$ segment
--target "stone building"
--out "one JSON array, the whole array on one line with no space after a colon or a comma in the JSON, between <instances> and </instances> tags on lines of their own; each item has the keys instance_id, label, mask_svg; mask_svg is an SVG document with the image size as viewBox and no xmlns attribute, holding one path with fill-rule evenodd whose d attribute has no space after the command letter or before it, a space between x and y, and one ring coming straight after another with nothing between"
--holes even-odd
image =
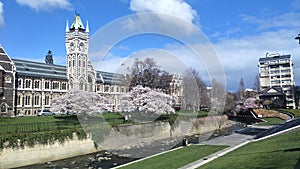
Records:
<instances>
[{"instance_id":1,"label":"stone building","mask_svg":"<svg viewBox=\"0 0 300 169\"><path fill-rule=\"evenodd\" d=\"M0 116L12 116L14 115L15 101L15 88L16 72L16 68L13 62L9 56L7 54L1 45L0 46Z\"/></svg>"},{"instance_id":2,"label":"stone building","mask_svg":"<svg viewBox=\"0 0 300 169\"><path fill-rule=\"evenodd\" d=\"M45 63L31 61L18 59L11 59L0 45L0 100L1 116L7 116L30 115L36 115L39 109L50 109L51 100L56 97L60 96L71 90L82 90L95 92L109 99L109 104L113 110L118 111L119 109L121 95L128 92L129 88L122 84L124 75L95 70L88 57L89 39L89 30L88 21L85 26L84 26L79 15L77 13L70 27L67 20L65 34L66 55L66 66L58 65L54 64L54 63L51 51L48 51L45 57ZM174 93L180 93L180 81L181 77L177 75L173 75L172 82L170 88Z\"/></svg>"}]
</instances>

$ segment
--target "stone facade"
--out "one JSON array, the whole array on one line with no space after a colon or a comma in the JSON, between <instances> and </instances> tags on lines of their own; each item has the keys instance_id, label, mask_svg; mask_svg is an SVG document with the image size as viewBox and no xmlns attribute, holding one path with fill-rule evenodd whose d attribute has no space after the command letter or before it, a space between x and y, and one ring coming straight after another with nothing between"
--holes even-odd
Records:
<instances>
[{"instance_id":1,"label":"stone facade","mask_svg":"<svg viewBox=\"0 0 300 169\"><path fill-rule=\"evenodd\" d=\"M53 60L51 51L48 51L45 58L45 63L16 59L11 59L0 45L0 97L1 115L9 116L28 115L36 115L39 110L50 108L51 100L56 97L60 96L71 90L82 90L95 92L104 96L109 100L109 104L114 111L119 111L120 98L123 94L128 92L129 88L122 83L124 78L124 75L100 71L96 71L93 67L88 57L89 37L89 27L87 22L86 26L83 25L80 16L76 14L70 28L67 21L65 30L66 36L66 66L57 65L53 64ZM170 85L170 92L177 95L183 91L179 88L183 81L180 75L173 75L171 84Z\"/></svg>"},{"instance_id":2,"label":"stone facade","mask_svg":"<svg viewBox=\"0 0 300 169\"><path fill-rule=\"evenodd\" d=\"M15 78L16 70L15 66L13 62L2 47L0 44L0 92L0 115L3 116L14 116L15 98Z\"/></svg>"}]
</instances>

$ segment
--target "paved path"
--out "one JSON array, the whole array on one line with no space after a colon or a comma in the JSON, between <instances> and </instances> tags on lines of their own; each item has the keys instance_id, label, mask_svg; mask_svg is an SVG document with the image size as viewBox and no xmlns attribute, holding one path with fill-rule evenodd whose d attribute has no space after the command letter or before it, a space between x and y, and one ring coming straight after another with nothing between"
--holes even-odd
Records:
<instances>
[{"instance_id":1,"label":"paved path","mask_svg":"<svg viewBox=\"0 0 300 169\"><path fill-rule=\"evenodd\" d=\"M252 135L241 134L237 133L233 133L233 134L227 136L223 136L219 137L206 141L200 143L200 144L211 145L228 145L229 147L217 152L210 155L204 158L198 160L194 162L184 166L179 169L193 169L205 164L223 155L240 147L248 143L254 136Z\"/></svg>"}]
</instances>

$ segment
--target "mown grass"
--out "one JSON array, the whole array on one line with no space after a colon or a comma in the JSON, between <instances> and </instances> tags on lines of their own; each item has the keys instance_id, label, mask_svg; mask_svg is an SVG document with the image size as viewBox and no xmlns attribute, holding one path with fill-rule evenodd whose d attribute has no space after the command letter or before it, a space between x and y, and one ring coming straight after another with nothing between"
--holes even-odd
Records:
<instances>
[{"instance_id":1,"label":"mown grass","mask_svg":"<svg viewBox=\"0 0 300 169\"><path fill-rule=\"evenodd\" d=\"M186 147L166 153L147 159L141 161L127 166L122 167L122 169L154 169L152 168L161 169L165 168L172 169L173 169L181 167L197 160L205 157L208 155L226 148L226 146L222 146L202 145L193 145Z\"/></svg>"},{"instance_id":2,"label":"mown grass","mask_svg":"<svg viewBox=\"0 0 300 169\"><path fill-rule=\"evenodd\" d=\"M296 118L300 117L300 109L278 109L286 112L292 113L295 117Z\"/></svg>"},{"instance_id":3,"label":"mown grass","mask_svg":"<svg viewBox=\"0 0 300 169\"><path fill-rule=\"evenodd\" d=\"M279 118L262 118L267 122L263 122L256 125L259 126L270 126L279 124L285 121Z\"/></svg>"},{"instance_id":4,"label":"mown grass","mask_svg":"<svg viewBox=\"0 0 300 169\"><path fill-rule=\"evenodd\" d=\"M77 116L23 116L25 117L5 118L0 118L0 134L11 133L35 132L59 130L64 129L81 128L81 126ZM137 119L136 114L132 114L132 120L124 121L122 113L117 112L115 113L105 113L101 114L93 115L87 118L96 118L92 121L103 121L107 122L110 126L116 126L122 124L135 124L140 122L134 120ZM177 112L174 114L166 114L158 116L154 118L150 119L151 122L153 120L158 121L169 121L171 124L180 117L180 120L187 120L191 118L197 118L206 117L208 114L208 112L202 111L197 113L185 112Z\"/></svg>"},{"instance_id":5,"label":"mown grass","mask_svg":"<svg viewBox=\"0 0 300 169\"><path fill-rule=\"evenodd\" d=\"M251 169L287 169L291 169L300 168L300 129L295 131L291 132L277 136L264 140L250 143L236 150L216 159L198 168L202 169L219 169L228 168Z\"/></svg>"}]
</instances>

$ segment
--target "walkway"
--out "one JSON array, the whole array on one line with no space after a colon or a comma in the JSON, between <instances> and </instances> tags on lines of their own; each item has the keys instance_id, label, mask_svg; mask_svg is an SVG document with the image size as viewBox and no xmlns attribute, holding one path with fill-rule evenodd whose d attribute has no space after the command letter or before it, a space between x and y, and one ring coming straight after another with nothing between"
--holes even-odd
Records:
<instances>
[{"instance_id":1,"label":"walkway","mask_svg":"<svg viewBox=\"0 0 300 169\"><path fill-rule=\"evenodd\" d=\"M232 134L227 136L223 136L215 138L214 139L203 142L200 144L211 145L228 145L229 147L217 152L210 155L204 158L198 160L194 162L180 168L181 169L189 169L196 168L217 158L223 155L240 147L248 143L254 136L245 134L234 133Z\"/></svg>"},{"instance_id":2,"label":"walkway","mask_svg":"<svg viewBox=\"0 0 300 169\"><path fill-rule=\"evenodd\" d=\"M192 169L197 168L211 161L232 151L249 143L250 142L257 141L271 137L276 135L295 130L300 128L300 118L299 118L287 122L283 124L279 125L275 127L265 126L254 126L243 129L232 134L228 136L217 137L217 138L203 142L200 144L215 145L228 145L229 147L217 152L210 155L206 157L184 166L179 169Z\"/></svg>"}]
</instances>

